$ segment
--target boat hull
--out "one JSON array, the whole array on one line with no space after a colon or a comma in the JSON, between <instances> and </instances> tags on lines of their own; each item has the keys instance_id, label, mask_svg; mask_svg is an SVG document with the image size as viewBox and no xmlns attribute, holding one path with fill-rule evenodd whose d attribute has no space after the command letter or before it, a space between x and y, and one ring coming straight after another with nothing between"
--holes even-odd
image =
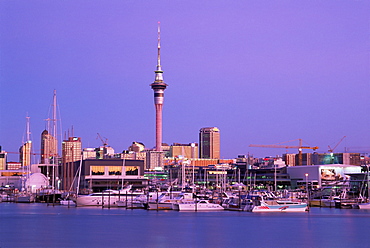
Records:
<instances>
[{"instance_id":1,"label":"boat hull","mask_svg":"<svg viewBox=\"0 0 370 248\"><path fill-rule=\"evenodd\" d=\"M148 205L148 210L172 210L173 208L173 203L169 202L161 202L157 203L153 202L149 202Z\"/></svg>"},{"instance_id":2,"label":"boat hull","mask_svg":"<svg viewBox=\"0 0 370 248\"><path fill-rule=\"evenodd\" d=\"M221 205L212 203L203 203L205 204L199 203L180 203L178 204L173 204L177 206L178 206L178 210L181 211L223 211L224 209Z\"/></svg>"},{"instance_id":3,"label":"boat hull","mask_svg":"<svg viewBox=\"0 0 370 248\"><path fill-rule=\"evenodd\" d=\"M76 202L75 202L72 200L60 200L60 205L69 206L76 206Z\"/></svg>"},{"instance_id":4,"label":"boat hull","mask_svg":"<svg viewBox=\"0 0 370 248\"><path fill-rule=\"evenodd\" d=\"M122 196L113 195L109 196L108 194L103 196L101 195L86 195L77 197L76 201L76 205L79 206L99 206L114 207L118 207L118 201L122 202L126 202L126 196L120 195ZM133 196L129 196L129 198L134 198L133 197ZM130 200L127 202L131 202L131 199Z\"/></svg>"},{"instance_id":5,"label":"boat hull","mask_svg":"<svg viewBox=\"0 0 370 248\"><path fill-rule=\"evenodd\" d=\"M253 207L252 212L304 212L308 210L308 207L306 203L288 204L282 204L272 205L264 203L263 203L259 206L255 206Z\"/></svg>"},{"instance_id":6,"label":"boat hull","mask_svg":"<svg viewBox=\"0 0 370 248\"><path fill-rule=\"evenodd\" d=\"M364 203L362 204L358 204L359 209L370 209L370 203Z\"/></svg>"}]
</instances>

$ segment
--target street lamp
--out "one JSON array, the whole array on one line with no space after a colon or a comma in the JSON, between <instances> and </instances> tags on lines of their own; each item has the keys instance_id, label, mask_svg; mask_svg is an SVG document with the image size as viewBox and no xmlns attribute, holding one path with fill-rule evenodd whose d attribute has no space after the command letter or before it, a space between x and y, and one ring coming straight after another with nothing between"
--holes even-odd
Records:
<instances>
[{"instance_id":1,"label":"street lamp","mask_svg":"<svg viewBox=\"0 0 370 248\"><path fill-rule=\"evenodd\" d=\"M308 178L309 174L307 173L305 173L306 182L306 186L307 198L308 203L309 203L309 199L308 184Z\"/></svg>"}]
</instances>

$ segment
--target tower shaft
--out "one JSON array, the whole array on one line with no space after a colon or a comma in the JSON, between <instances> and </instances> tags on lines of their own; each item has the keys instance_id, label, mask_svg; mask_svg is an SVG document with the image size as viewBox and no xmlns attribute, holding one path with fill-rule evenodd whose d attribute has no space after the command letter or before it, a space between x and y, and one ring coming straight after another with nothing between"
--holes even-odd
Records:
<instances>
[{"instance_id":1,"label":"tower shaft","mask_svg":"<svg viewBox=\"0 0 370 248\"><path fill-rule=\"evenodd\" d=\"M162 124L162 110L163 104L155 104L156 114L156 151L162 151L162 129L163 131Z\"/></svg>"}]
</instances>

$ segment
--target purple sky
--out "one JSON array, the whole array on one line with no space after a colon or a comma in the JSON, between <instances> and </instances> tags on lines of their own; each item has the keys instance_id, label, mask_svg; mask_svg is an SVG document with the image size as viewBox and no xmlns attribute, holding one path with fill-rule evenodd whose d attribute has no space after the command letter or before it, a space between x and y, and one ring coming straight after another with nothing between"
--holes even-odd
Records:
<instances>
[{"instance_id":1,"label":"purple sky","mask_svg":"<svg viewBox=\"0 0 370 248\"><path fill-rule=\"evenodd\" d=\"M169 85L165 92L163 115L163 141L169 144L198 142L199 128L216 125L221 131L221 157L234 158L239 154L251 154L255 156L274 156L283 154L286 149L251 148L248 144L273 144L301 138L306 145L319 146L319 152L325 152L346 136L335 151L370 152L370 1L333 1L173 1L75 1L12 1L0 0L0 145L7 151L18 151L25 133L27 112L31 119L31 130L35 153L40 151L40 136L46 125L54 88L57 92L63 134L73 126L75 135L82 138L83 147L97 147L101 145L97 132L108 139L108 143L118 152L128 148L133 141L143 142L149 149L155 145L155 113L152 90L149 85L154 81L154 72L156 68L157 22L161 21L162 64L165 82ZM298 145L298 141L289 144Z\"/></svg>"}]
</instances>

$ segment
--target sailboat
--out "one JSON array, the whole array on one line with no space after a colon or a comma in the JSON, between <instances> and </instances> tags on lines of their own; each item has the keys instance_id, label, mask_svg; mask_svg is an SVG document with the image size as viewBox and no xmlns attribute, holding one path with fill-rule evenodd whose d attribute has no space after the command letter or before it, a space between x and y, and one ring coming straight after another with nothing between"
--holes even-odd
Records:
<instances>
[{"instance_id":1,"label":"sailboat","mask_svg":"<svg viewBox=\"0 0 370 248\"><path fill-rule=\"evenodd\" d=\"M369 185L370 181L369 174L369 167L368 165L366 174L367 178L367 182L368 194L368 202L366 203L359 203L358 206L359 209L370 209L370 201L369 203L370 197L370 189Z\"/></svg>"},{"instance_id":2,"label":"sailboat","mask_svg":"<svg viewBox=\"0 0 370 248\"><path fill-rule=\"evenodd\" d=\"M82 162L82 155L81 155L79 168L78 171L75 176L72 182L69 190L68 193L65 198L60 199L60 205L71 206L76 206L76 199L73 199L73 198L70 193L75 182L76 178L78 178L76 190L76 197L78 197L79 191L79 187L81 174Z\"/></svg>"}]
</instances>

